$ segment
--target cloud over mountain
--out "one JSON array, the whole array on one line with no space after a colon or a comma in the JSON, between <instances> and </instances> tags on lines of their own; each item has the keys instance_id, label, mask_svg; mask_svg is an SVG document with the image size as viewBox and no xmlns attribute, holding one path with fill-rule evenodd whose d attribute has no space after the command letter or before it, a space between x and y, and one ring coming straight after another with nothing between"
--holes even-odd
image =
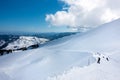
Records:
<instances>
[{"instance_id":1,"label":"cloud over mountain","mask_svg":"<svg viewBox=\"0 0 120 80\"><path fill-rule=\"evenodd\" d=\"M62 10L60 11L58 11L54 14L47 14L46 17L46 21L50 23L53 26L58 26L62 27L63 26L67 26L71 28L75 28L79 29L84 30L96 27L97 26L105 23L119 18L120 16L120 4L119 6L120 1L118 0L103 0L105 1L99 0L59 0L63 2L68 6L64 6Z\"/></svg>"}]
</instances>

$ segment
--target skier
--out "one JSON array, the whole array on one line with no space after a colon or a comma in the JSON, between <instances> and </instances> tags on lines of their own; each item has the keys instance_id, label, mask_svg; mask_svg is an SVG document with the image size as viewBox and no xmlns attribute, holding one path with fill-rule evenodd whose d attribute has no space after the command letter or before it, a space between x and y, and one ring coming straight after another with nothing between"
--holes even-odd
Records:
<instances>
[{"instance_id":1,"label":"skier","mask_svg":"<svg viewBox=\"0 0 120 80\"><path fill-rule=\"evenodd\" d=\"M100 64L100 57L98 57L98 59L97 63Z\"/></svg>"},{"instance_id":2,"label":"skier","mask_svg":"<svg viewBox=\"0 0 120 80\"><path fill-rule=\"evenodd\" d=\"M109 61L108 57L106 57L106 60Z\"/></svg>"}]
</instances>

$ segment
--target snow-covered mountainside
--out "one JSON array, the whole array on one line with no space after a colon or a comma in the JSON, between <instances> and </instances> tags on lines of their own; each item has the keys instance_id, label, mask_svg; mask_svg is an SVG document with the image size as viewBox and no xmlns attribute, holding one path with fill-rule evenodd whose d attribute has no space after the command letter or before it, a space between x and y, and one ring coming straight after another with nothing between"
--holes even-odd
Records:
<instances>
[{"instance_id":1,"label":"snow-covered mountainside","mask_svg":"<svg viewBox=\"0 0 120 80\"><path fill-rule=\"evenodd\" d=\"M120 71L120 30L120 19L117 20L106 24L105 24L95 29L85 33L73 35L56 40L50 42L44 45L43 46L43 47L32 50L30 50L22 52L17 52L3 56L0 57L0 80L120 80L120 75L119 77Z\"/></svg>"},{"instance_id":2,"label":"snow-covered mountainside","mask_svg":"<svg viewBox=\"0 0 120 80\"><path fill-rule=\"evenodd\" d=\"M119 73L120 75L120 68L119 70L120 64L120 57L119 53L115 54L109 56L110 58L109 60L111 61L107 61L105 58L101 58L101 60L100 64L94 63L89 66L83 67L74 67L69 70L68 70L61 74L53 77L50 77L46 80L119 80L120 78ZM119 57L119 58L118 62L116 58L115 59L113 58L115 55Z\"/></svg>"},{"instance_id":3,"label":"snow-covered mountainside","mask_svg":"<svg viewBox=\"0 0 120 80\"><path fill-rule=\"evenodd\" d=\"M32 45L38 44L42 44L50 40L43 38L32 37L28 36L20 36L18 40L17 38L17 40L13 42L8 44L8 45L5 49L9 50L10 49L19 49L24 47L28 47Z\"/></svg>"},{"instance_id":4,"label":"snow-covered mountainside","mask_svg":"<svg viewBox=\"0 0 120 80\"><path fill-rule=\"evenodd\" d=\"M0 40L0 47L4 45L5 43L5 41L4 40Z\"/></svg>"},{"instance_id":5,"label":"snow-covered mountainside","mask_svg":"<svg viewBox=\"0 0 120 80\"><path fill-rule=\"evenodd\" d=\"M49 44L45 45L46 48L53 49L55 48L61 50L73 50L88 51L98 51L100 52L105 51L103 52L107 51L111 51L113 48L113 50L117 48L119 49L120 45L120 36L119 38L120 32L120 19L115 21L114 21L110 23L105 24L97 28L85 33L74 35L67 38L67 41L66 38L62 38L61 40L57 40L53 42L50 43L52 44L47 43Z\"/></svg>"}]
</instances>

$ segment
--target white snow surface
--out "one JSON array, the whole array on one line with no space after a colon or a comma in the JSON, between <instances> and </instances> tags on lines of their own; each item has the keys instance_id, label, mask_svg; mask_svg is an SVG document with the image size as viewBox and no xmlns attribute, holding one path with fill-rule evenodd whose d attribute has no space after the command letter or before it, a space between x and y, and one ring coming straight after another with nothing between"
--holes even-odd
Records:
<instances>
[{"instance_id":1,"label":"white snow surface","mask_svg":"<svg viewBox=\"0 0 120 80\"><path fill-rule=\"evenodd\" d=\"M102 25L101 26L97 28L92 30L85 33L75 35L68 37L66 41L66 38L65 38L58 40L52 42L52 43L45 46L46 48L53 49L55 48L61 50L73 50L88 51L106 52L116 49L119 49L120 47L120 36L119 38L120 32L120 19L119 19L115 21L113 21L113 22Z\"/></svg>"},{"instance_id":2,"label":"white snow surface","mask_svg":"<svg viewBox=\"0 0 120 80\"><path fill-rule=\"evenodd\" d=\"M95 63L90 65L91 66L87 66L80 68L82 67L74 67L71 69L63 73L63 74L52 77L49 77L48 80L119 80L120 78L120 74L119 76L120 72L120 68L119 70L120 66L120 61L119 63L113 60L112 57L112 56L116 55L115 54L110 56L111 57L110 61L106 61L103 57L100 64ZM119 56L120 58L120 55Z\"/></svg>"},{"instance_id":3,"label":"white snow surface","mask_svg":"<svg viewBox=\"0 0 120 80\"><path fill-rule=\"evenodd\" d=\"M4 49L8 49L6 50L11 49L17 49L25 47L28 47L32 45L38 44L42 44L50 40L44 38L40 38L28 36L20 36L18 40L17 38L17 40L13 42L8 44L8 46Z\"/></svg>"},{"instance_id":4,"label":"white snow surface","mask_svg":"<svg viewBox=\"0 0 120 80\"><path fill-rule=\"evenodd\" d=\"M106 24L105 24L101 26L100 27L85 33L79 34L74 35L66 37L46 43L43 47L37 49L25 51L23 52L17 52L3 56L0 57L0 80L120 80L120 75L119 77L120 71L120 30L120 19L117 20ZM97 60L99 56L100 58L100 64L97 63ZM107 56L109 59L109 61L106 60ZM97 51L98 52L100 53L98 55Z\"/></svg>"}]
</instances>

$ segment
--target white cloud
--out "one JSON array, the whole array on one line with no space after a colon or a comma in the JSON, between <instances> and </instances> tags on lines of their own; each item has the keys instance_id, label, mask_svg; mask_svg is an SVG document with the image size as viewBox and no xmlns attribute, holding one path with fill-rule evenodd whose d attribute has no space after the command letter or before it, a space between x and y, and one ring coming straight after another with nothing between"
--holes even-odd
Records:
<instances>
[{"instance_id":1,"label":"white cloud","mask_svg":"<svg viewBox=\"0 0 120 80\"><path fill-rule=\"evenodd\" d=\"M68 26L66 25L76 26L74 25L75 21L74 23L75 19L75 16L73 14L69 13L68 13L65 11L58 11L58 13L57 11L55 15L52 14L46 15L46 21L51 21L49 22L53 24L51 25L58 26Z\"/></svg>"},{"instance_id":2,"label":"white cloud","mask_svg":"<svg viewBox=\"0 0 120 80\"><path fill-rule=\"evenodd\" d=\"M93 28L104 23L111 21L115 19L120 18L120 4L119 6L120 0L60 0L62 1L67 5L68 5L67 7L63 7L63 10L59 11L58 11L54 14L47 14L46 16L46 20L48 23L49 21L51 25L56 26L68 26L72 28L73 30L73 28L77 28L85 30L91 28Z\"/></svg>"}]
</instances>

